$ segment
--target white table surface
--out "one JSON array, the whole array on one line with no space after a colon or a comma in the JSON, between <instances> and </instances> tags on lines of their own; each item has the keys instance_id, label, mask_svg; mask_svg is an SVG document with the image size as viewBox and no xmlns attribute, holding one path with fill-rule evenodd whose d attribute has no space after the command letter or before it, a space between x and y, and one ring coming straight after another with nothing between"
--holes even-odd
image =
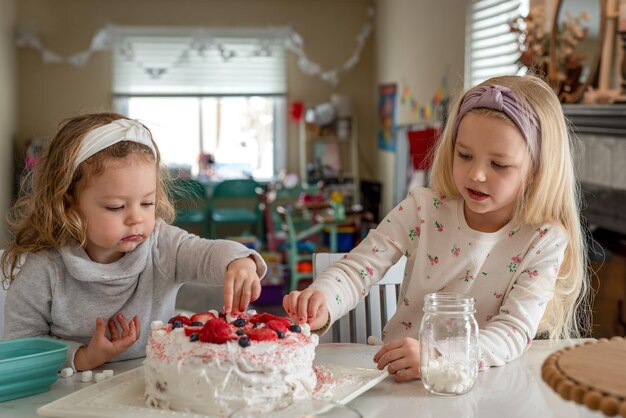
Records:
<instances>
[{"instance_id":1,"label":"white table surface","mask_svg":"<svg viewBox=\"0 0 626 418\"><path fill-rule=\"evenodd\" d=\"M480 372L476 386L467 394L459 396L439 396L426 393L420 381L397 383L390 376L348 404L359 411L365 418L386 417L456 417L507 418L522 417L526 418L575 417L605 417L601 413L592 411L571 401L563 401L541 378L541 364L550 354L566 345L570 345L579 341L555 343L548 341L535 341L529 351L520 358L504 366ZM37 417L36 410L41 406L88 386L93 383L81 383L79 373L69 378L59 378L48 392L0 403L0 417L23 418ZM321 344L317 350L316 361L358 367L376 367L371 359L379 347L354 344ZM107 364L93 372L111 368L118 374L142 365L143 358L129 361Z\"/></svg>"}]
</instances>

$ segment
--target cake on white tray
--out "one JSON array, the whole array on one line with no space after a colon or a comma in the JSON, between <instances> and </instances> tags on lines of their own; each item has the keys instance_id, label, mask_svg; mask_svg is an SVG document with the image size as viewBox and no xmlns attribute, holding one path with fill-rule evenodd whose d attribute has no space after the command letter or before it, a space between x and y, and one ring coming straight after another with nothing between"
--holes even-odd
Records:
<instances>
[{"instance_id":1,"label":"cake on white tray","mask_svg":"<svg viewBox=\"0 0 626 418\"><path fill-rule=\"evenodd\" d=\"M251 311L234 316L210 311L196 314L190 318L183 316L173 317L166 325L159 321L154 321L146 352L145 369L145 390L146 404L152 407L219 416L224 416L246 405L310 398L316 385L316 376L312 365L319 336L310 333L308 325L292 325L289 318L257 313Z\"/></svg>"}]
</instances>

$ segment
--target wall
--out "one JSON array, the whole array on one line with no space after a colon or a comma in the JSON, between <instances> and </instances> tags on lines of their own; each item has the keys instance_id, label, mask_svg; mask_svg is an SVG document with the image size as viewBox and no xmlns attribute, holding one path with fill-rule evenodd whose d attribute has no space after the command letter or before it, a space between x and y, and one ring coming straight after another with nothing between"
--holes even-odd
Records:
<instances>
[{"instance_id":1,"label":"wall","mask_svg":"<svg viewBox=\"0 0 626 418\"><path fill-rule=\"evenodd\" d=\"M15 0L0 0L0 48L0 217L0 248L4 247L7 241L6 222L5 224L6 214L11 202L13 171L13 163L12 158L15 129L16 107L15 79L16 75L15 66L14 32L15 26Z\"/></svg>"},{"instance_id":2,"label":"wall","mask_svg":"<svg viewBox=\"0 0 626 418\"><path fill-rule=\"evenodd\" d=\"M356 37L369 18L367 12L374 0L229 0L182 0L178 1L158 0L110 0L105 2L94 0L57 0L53 2L45 0L20 0L17 6L17 23L36 31L46 47L65 56L86 49L94 33L105 24L165 26L225 26L244 27L289 26L302 35L308 57L326 69L333 68L344 63L356 48ZM18 137L21 142L33 137L45 137L51 135L61 120L81 112L110 110L111 106L111 54L107 51L95 53L85 68L63 65L42 64L39 53L31 49L19 49L17 55L19 74L18 92L19 96ZM364 49L359 62L351 71L342 75L340 84L334 87L318 79L304 74L298 70L296 56L288 54L288 83L289 101L302 101L313 104L328 101L332 93L346 94L353 98L359 123L360 142L365 150L373 146L375 128L373 87L374 74L373 41L370 37ZM297 127L291 122L288 127L288 166L291 171L298 172ZM373 153L363 153L363 177L371 179L375 174L371 169L375 162Z\"/></svg>"},{"instance_id":3,"label":"wall","mask_svg":"<svg viewBox=\"0 0 626 418\"><path fill-rule=\"evenodd\" d=\"M408 85L417 102L425 103L431 99L442 77L447 74L449 91L454 98L463 88L465 38L466 0L417 1L413 0L377 0L377 33L375 49L377 83L396 83L398 87L397 118L397 125L411 124L419 122L407 106L401 105L399 100L404 84ZM377 150L378 177L383 181L383 212L389 211L393 205L393 182L396 157L393 153Z\"/></svg>"}]
</instances>

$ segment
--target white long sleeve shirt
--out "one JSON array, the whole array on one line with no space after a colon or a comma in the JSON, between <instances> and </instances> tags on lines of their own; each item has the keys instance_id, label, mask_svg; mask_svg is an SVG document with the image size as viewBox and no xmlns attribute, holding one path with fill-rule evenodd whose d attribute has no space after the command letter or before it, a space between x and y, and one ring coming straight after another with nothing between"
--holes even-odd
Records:
<instances>
[{"instance_id":1,"label":"white long sleeve shirt","mask_svg":"<svg viewBox=\"0 0 626 418\"><path fill-rule=\"evenodd\" d=\"M409 193L362 242L343 259L336 262L316 278L311 287L324 292L332 322L352 310L369 290L403 254L408 258L396 312L383 329L383 340L388 341L408 336L417 339L423 312L423 301L426 294L439 291L464 293L475 298L476 318L480 328L481 367L502 365L520 356L531 345L547 303L553 298L555 282L567 243L567 237L562 227L548 224L515 226L510 224L493 233L476 232L467 225L464 215L462 198L445 198L428 189L418 188Z\"/></svg>"}]
</instances>

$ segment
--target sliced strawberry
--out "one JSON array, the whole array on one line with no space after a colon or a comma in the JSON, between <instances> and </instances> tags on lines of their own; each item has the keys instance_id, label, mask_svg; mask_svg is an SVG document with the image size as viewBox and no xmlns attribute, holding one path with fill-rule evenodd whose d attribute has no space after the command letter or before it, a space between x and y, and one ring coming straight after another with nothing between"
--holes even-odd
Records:
<instances>
[{"instance_id":1,"label":"sliced strawberry","mask_svg":"<svg viewBox=\"0 0 626 418\"><path fill-rule=\"evenodd\" d=\"M278 339L277 332L269 328L257 328L251 330L247 332L247 336L248 336L250 340L257 341L272 341Z\"/></svg>"},{"instance_id":2,"label":"sliced strawberry","mask_svg":"<svg viewBox=\"0 0 626 418\"><path fill-rule=\"evenodd\" d=\"M235 334L234 334L231 327L222 319L208 320L200 331L199 336L200 341L205 342L209 342L218 344L222 344L239 337Z\"/></svg>"},{"instance_id":3,"label":"sliced strawberry","mask_svg":"<svg viewBox=\"0 0 626 418\"><path fill-rule=\"evenodd\" d=\"M184 325L189 325L192 321L191 319L186 316L182 315L178 315L173 317L168 321L169 324L173 324L175 321L179 321Z\"/></svg>"},{"instance_id":4,"label":"sliced strawberry","mask_svg":"<svg viewBox=\"0 0 626 418\"><path fill-rule=\"evenodd\" d=\"M200 312L202 313L197 313L191 316L190 320L190 324L192 322L200 322L204 324L208 321L209 321L216 318L212 313L208 312Z\"/></svg>"},{"instance_id":5,"label":"sliced strawberry","mask_svg":"<svg viewBox=\"0 0 626 418\"><path fill-rule=\"evenodd\" d=\"M201 326L187 326L183 329L185 330L185 335L188 336L189 336L194 333L198 333L199 334L203 327Z\"/></svg>"},{"instance_id":6,"label":"sliced strawberry","mask_svg":"<svg viewBox=\"0 0 626 418\"><path fill-rule=\"evenodd\" d=\"M286 327L290 327L291 321L288 317L281 317L266 313L261 313L263 314L258 314L253 316L250 320L251 323L257 322L268 323L268 321L276 320L284 323Z\"/></svg>"},{"instance_id":7,"label":"sliced strawberry","mask_svg":"<svg viewBox=\"0 0 626 418\"><path fill-rule=\"evenodd\" d=\"M267 326L273 330L279 330L283 332L283 333L287 331L288 327L289 326L284 323L284 321L275 320L273 319L274 320L269 320L266 324Z\"/></svg>"}]
</instances>

